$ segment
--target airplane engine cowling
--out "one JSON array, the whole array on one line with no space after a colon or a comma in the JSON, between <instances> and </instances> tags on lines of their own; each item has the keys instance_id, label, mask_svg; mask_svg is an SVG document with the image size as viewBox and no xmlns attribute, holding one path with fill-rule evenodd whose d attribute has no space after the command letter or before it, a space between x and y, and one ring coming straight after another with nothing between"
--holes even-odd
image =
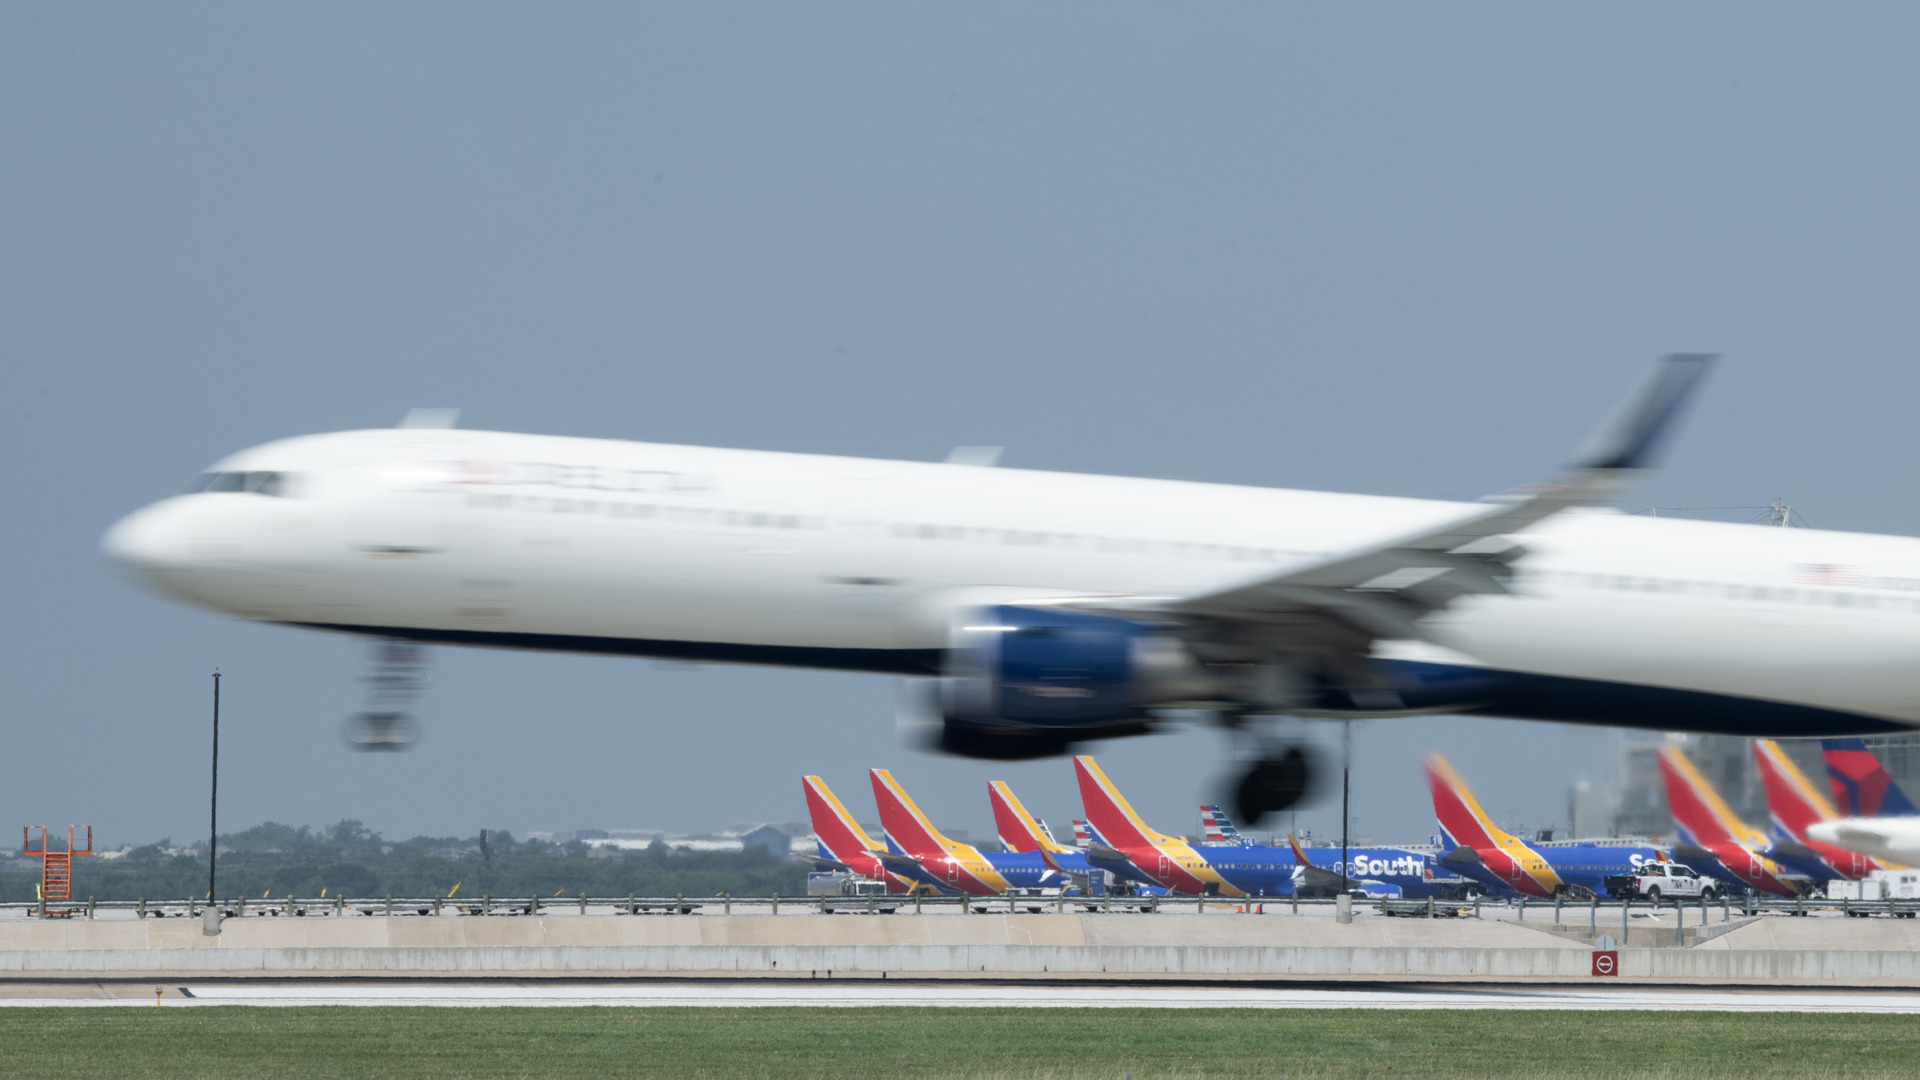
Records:
<instances>
[{"instance_id":1,"label":"airplane engine cowling","mask_svg":"<svg viewBox=\"0 0 1920 1080\"><path fill-rule=\"evenodd\" d=\"M1067 610L1006 605L974 610L963 618L953 634L938 702L949 734L943 743L952 752L987 757L1043 756L1061 752L1070 741L1141 731L1150 707L1207 696L1210 681L1168 627L1122 618Z\"/></svg>"}]
</instances>

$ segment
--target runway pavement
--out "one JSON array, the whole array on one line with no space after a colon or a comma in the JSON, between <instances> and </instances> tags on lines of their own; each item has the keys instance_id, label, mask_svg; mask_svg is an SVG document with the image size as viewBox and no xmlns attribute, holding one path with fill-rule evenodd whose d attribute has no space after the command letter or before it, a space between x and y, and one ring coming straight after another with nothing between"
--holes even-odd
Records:
<instances>
[{"instance_id":1,"label":"runway pavement","mask_svg":"<svg viewBox=\"0 0 1920 1080\"><path fill-rule=\"evenodd\" d=\"M1830 991L1621 989L1532 987L1442 986L1309 989L1178 985L1081 985L878 982L822 980L789 983L627 982L557 984L523 981L449 984L440 982L210 983L159 986L135 983L14 984L0 989L0 1007L67 1006L154 1006L157 988L165 1007L228 1005L267 1006L323 1005L464 1007L661 1006L722 1007L992 1007L1348 1009L1498 1009L1612 1011L1824 1012L1920 1014L1920 994Z\"/></svg>"}]
</instances>

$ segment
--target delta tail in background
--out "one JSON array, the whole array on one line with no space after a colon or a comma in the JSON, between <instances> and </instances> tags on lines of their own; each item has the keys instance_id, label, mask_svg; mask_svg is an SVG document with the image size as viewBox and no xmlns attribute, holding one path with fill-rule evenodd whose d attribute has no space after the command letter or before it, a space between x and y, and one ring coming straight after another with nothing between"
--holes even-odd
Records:
<instances>
[{"instance_id":1,"label":"delta tail in background","mask_svg":"<svg viewBox=\"0 0 1920 1080\"><path fill-rule=\"evenodd\" d=\"M1903 866L1920 866L1920 811L1859 738L1822 740L1823 754L1834 799L1842 816L1808 826L1809 838Z\"/></svg>"},{"instance_id":2,"label":"delta tail in background","mask_svg":"<svg viewBox=\"0 0 1920 1080\"><path fill-rule=\"evenodd\" d=\"M972 463L915 463L492 432L423 425L298 437L243 450L215 464L191 492L139 509L107 531L103 550L133 577L164 594L242 618L402 641L830 668L916 677L926 692L909 695L938 748L991 759L1063 755L1085 740L1144 734L1177 717L1218 714L1260 757L1237 786L1236 814L1247 823L1294 803L1313 782L1304 758L1266 725L1274 718L1463 714L1765 736L1866 734L1920 726L1920 540L1622 515L1600 510L1650 465L1708 366L1706 356L1670 356L1558 476L1487 503L1459 503L1017 470ZM374 702L349 734L359 746L403 745L412 697Z\"/></svg>"}]
</instances>

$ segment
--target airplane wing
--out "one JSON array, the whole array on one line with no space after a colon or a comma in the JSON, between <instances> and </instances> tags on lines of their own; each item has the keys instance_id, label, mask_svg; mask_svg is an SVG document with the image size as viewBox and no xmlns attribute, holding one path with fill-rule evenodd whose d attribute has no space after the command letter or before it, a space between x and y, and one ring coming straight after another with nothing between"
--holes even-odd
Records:
<instances>
[{"instance_id":1,"label":"airplane wing","mask_svg":"<svg viewBox=\"0 0 1920 1080\"><path fill-rule=\"evenodd\" d=\"M1565 510L1609 501L1644 470L1708 367L1710 355L1672 355L1658 362L1650 379L1588 440L1573 465L1544 486L1515 492L1496 505L1430 529L1221 590L1174 601L1165 610L1175 615L1269 624L1271 637L1291 645L1364 653L1375 639L1423 640L1427 637L1417 620L1465 596L1507 593L1508 568L1526 549L1510 536Z\"/></svg>"},{"instance_id":2,"label":"airplane wing","mask_svg":"<svg viewBox=\"0 0 1920 1080\"><path fill-rule=\"evenodd\" d=\"M813 871L818 872L835 871L853 873L852 868L846 863L820 856L794 853L789 857L808 863Z\"/></svg>"},{"instance_id":3,"label":"airplane wing","mask_svg":"<svg viewBox=\"0 0 1920 1080\"><path fill-rule=\"evenodd\" d=\"M924 865L916 858L880 849L871 849L866 853L875 858L886 870L902 873L918 872Z\"/></svg>"}]
</instances>

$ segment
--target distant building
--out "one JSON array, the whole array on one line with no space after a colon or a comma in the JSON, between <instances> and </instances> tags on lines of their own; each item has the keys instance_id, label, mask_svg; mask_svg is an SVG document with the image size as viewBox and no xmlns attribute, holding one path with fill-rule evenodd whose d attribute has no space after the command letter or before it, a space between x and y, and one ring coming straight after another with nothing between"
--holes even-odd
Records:
<instances>
[{"instance_id":1,"label":"distant building","mask_svg":"<svg viewBox=\"0 0 1920 1080\"><path fill-rule=\"evenodd\" d=\"M791 848L791 838L785 833L771 825L763 825L742 835L740 841L743 850L758 847L763 848L776 855L786 855Z\"/></svg>"}]
</instances>

